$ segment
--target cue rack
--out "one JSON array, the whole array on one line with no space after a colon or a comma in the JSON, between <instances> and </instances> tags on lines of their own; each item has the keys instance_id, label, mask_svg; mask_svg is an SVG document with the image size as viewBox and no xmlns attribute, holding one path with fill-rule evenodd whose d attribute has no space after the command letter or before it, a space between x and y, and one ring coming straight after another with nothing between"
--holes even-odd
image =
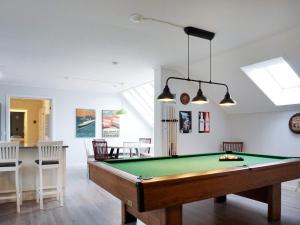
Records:
<instances>
[{"instance_id":1,"label":"cue rack","mask_svg":"<svg viewBox=\"0 0 300 225\"><path fill-rule=\"evenodd\" d=\"M176 113L175 106L172 104L163 104L162 107L162 135L163 155L165 156L169 156L176 155L177 153L177 138L178 120L176 117Z\"/></svg>"}]
</instances>

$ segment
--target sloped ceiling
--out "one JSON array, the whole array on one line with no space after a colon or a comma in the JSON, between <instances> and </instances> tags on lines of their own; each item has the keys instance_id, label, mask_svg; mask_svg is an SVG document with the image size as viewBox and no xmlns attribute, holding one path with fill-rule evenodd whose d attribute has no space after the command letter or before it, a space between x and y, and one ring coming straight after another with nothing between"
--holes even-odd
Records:
<instances>
[{"instance_id":1,"label":"sloped ceiling","mask_svg":"<svg viewBox=\"0 0 300 225\"><path fill-rule=\"evenodd\" d=\"M148 22L133 24L128 19L129 15L137 12L147 17L152 17L186 26L190 25L216 32L216 36L213 42L213 79L226 82L230 85L232 94L239 102L237 106L228 110L229 113L244 112L251 112L255 108L263 111L278 110L272 104L242 73L239 68L244 65L285 54L295 67L299 67L299 47L300 1L296 0L254 0L250 1L230 0L223 1L199 0L182 1L178 0L154 0L150 1L142 0L55 0L51 1L31 0L10 0L0 2L0 83L88 91L107 92L114 92L152 80L152 68L162 66L175 69L179 71L186 71L186 37L182 30L163 24ZM208 45L207 41L191 38L191 49L192 75L201 78L206 78L208 73L207 69ZM215 101L219 101L219 95L223 95L222 90L214 90L208 89L206 94ZM119 65L113 65L112 61L118 61ZM278 36L278 40L271 39ZM284 39L287 34L288 40Z\"/></svg>"}]
</instances>

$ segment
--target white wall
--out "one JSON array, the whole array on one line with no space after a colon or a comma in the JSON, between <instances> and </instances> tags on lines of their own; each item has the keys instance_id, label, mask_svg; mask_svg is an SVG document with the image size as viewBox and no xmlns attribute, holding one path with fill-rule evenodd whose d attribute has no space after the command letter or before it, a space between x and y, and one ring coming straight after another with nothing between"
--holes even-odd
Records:
<instances>
[{"instance_id":1,"label":"white wall","mask_svg":"<svg viewBox=\"0 0 300 225\"><path fill-rule=\"evenodd\" d=\"M121 99L118 95L67 91L53 89L35 88L16 86L0 85L1 120L1 140L5 139L5 107L6 95L34 96L52 98L54 99L54 139L58 140L63 140L65 144L69 146L67 153L67 166L86 165L86 155L83 142L84 139L75 137L75 108L88 108L96 110L96 137L101 137L101 110L119 109L122 105ZM120 138L112 138L108 139L108 143L117 144L122 144L122 141L137 141L139 137L153 137L153 130L136 114L132 108L128 107L126 109L128 113L121 118Z\"/></svg>"},{"instance_id":2,"label":"white wall","mask_svg":"<svg viewBox=\"0 0 300 225\"><path fill-rule=\"evenodd\" d=\"M205 152L215 152L220 150L220 144L226 139L230 136L229 127L228 116L220 106L212 101L207 104L201 105L197 105L190 103L186 105L181 104L180 99L181 93L185 92L189 94L191 99L196 95L198 88L197 86L187 82L175 80L171 80L169 83L169 87L172 93L175 94L177 99L175 107L176 107L176 113L177 119L179 116L179 111L192 111L192 133L187 134L183 134L179 133L179 125L177 130L178 134L178 154L202 153ZM210 133L198 133L198 111L205 111L210 112L211 123L210 125L211 129ZM162 72L163 82L161 86L161 90L165 85L165 81L166 77L173 76L181 77L182 76L175 71L166 69L162 69L161 74ZM225 96L220 96L221 98Z\"/></svg>"},{"instance_id":3,"label":"white wall","mask_svg":"<svg viewBox=\"0 0 300 225\"><path fill-rule=\"evenodd\" d=\"M289 130L288 123L291 116L296 113L300 111L300 107L298 111L290 111L274 112L264 113L242 114L230 115L229 118L231 126L231 139L235 141L243 141L245 144L245 151L252 153L265 154L275 155L292 156L300 156L300 134L295 134Z\"/></svg>"}]
</instances>

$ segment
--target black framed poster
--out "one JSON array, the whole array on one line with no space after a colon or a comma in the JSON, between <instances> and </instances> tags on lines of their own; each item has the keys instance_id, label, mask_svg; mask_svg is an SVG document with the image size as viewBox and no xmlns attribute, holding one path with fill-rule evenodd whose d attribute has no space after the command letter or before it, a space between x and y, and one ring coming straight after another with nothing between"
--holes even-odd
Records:
<instances>
[{"instance_id":1,"label":"black framed poster","mask_svg":"<svg viewBox=\"0 0 300 225\"><path fill-rule=\"evenodd\" d=\"M192 112L190 111L179 111L179 123L180 133L191 133L192 131Z\"/></svg>"}]
</instances>

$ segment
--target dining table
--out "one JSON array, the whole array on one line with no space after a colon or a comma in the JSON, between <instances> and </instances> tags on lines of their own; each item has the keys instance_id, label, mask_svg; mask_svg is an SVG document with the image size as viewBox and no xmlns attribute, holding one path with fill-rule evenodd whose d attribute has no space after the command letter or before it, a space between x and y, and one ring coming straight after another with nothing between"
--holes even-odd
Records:
<instances>
[{"instance_id":1,"label":"dining table","mask_svg":"<svg viewBox=\"0 0 300 225\"><path fill-rule=\"evenodd\" d=\"M129 146L117 145L108 145L107 147L109 150L109 155L111 156L116 155L117 158L119 158L120 154L120 150L122 150L122 153L121 153L124 158L125 154L125 150L128 149L129 149L129 156L130 158L134 156L135 155L138 157L139 157L140 151L140 149L144 148L148 148L153 147L153 144L141 143L141 144L134 146L135 145L128 147ZM135 150L135 154L133 152L133 150Z\"/></svg>"}]
</instances>

